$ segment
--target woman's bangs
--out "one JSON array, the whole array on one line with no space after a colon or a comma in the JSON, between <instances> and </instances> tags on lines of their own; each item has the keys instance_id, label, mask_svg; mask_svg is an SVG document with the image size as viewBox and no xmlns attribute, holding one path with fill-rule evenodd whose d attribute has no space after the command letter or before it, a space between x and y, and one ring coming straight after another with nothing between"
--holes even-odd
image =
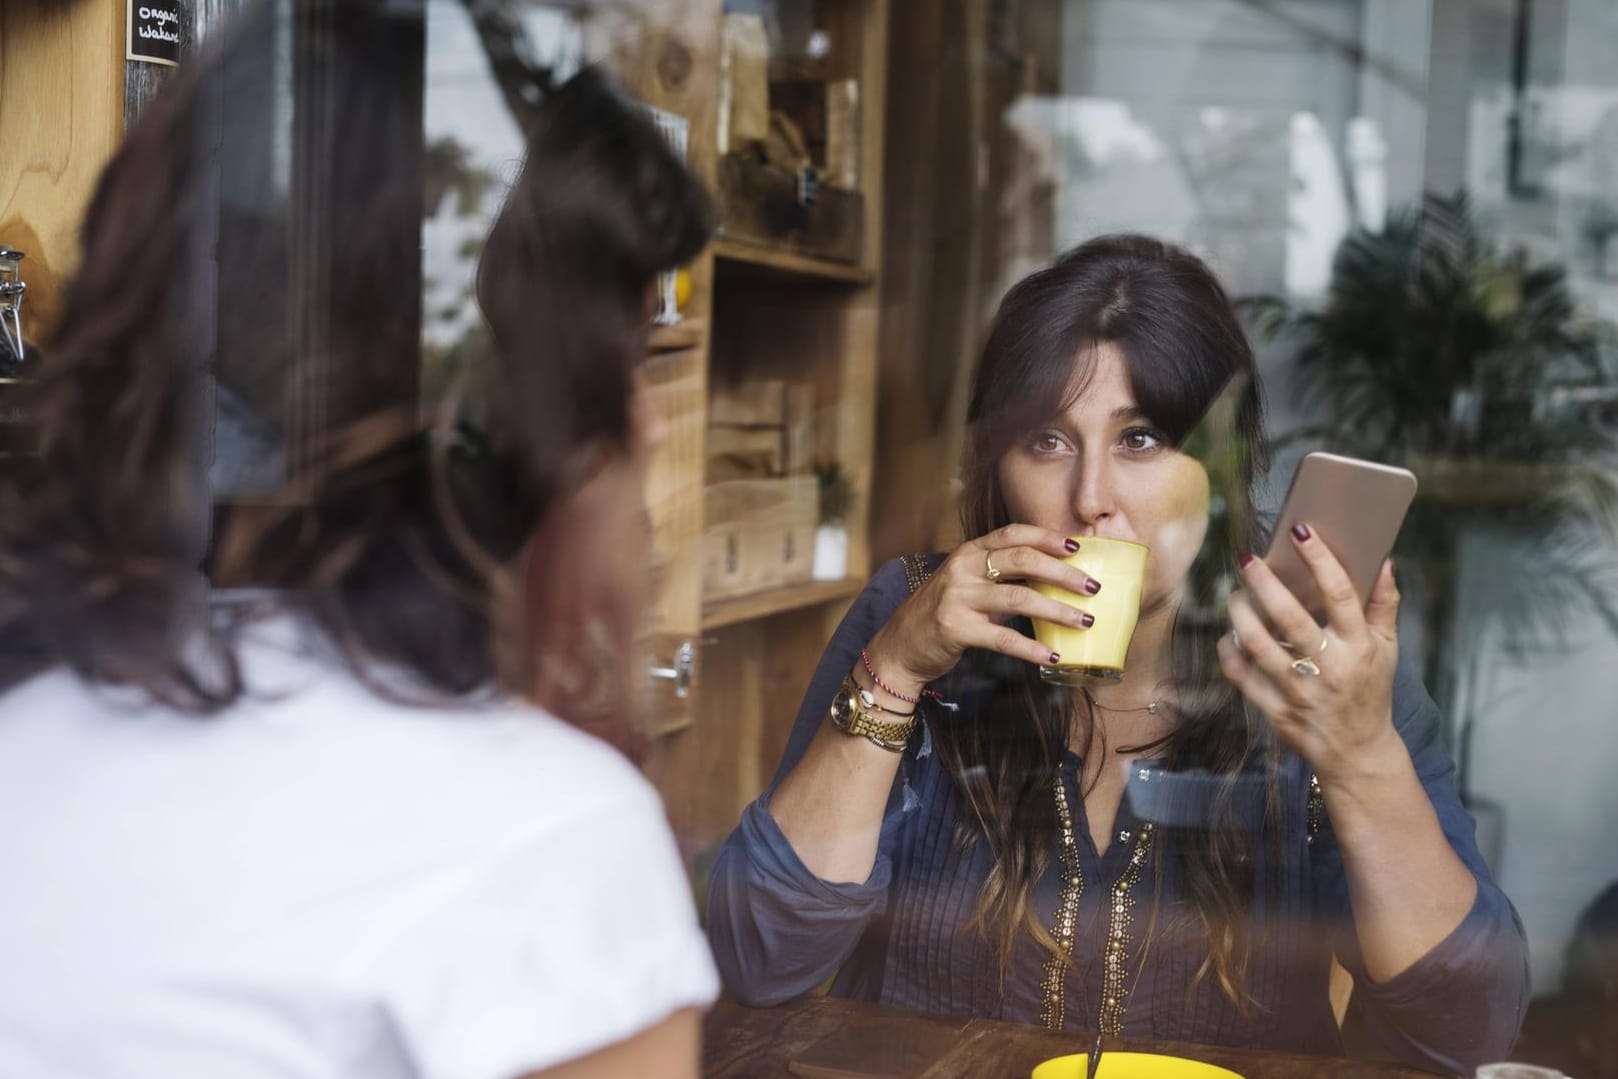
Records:
<instances>
[{"instance_id":1,"label":"woman's bangs","mask_svg":"<svg viewBox=\"0 0 1618 1079\"><path fill-rule=\"evenodd\" d=\"M1151 423L1166 435L1176 447L1182 445L1201 422L1216 394L1201 385L1205 376L1203 366L1161 352L1150 343L1117 342L1125 356L1132 389L1137 405Z\"/></svg>"}]
</instances>

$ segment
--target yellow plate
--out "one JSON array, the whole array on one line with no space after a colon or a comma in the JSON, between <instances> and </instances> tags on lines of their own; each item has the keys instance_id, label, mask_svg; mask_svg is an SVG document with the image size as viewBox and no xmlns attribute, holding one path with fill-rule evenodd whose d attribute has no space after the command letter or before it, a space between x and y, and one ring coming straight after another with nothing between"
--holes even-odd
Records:
<instances>
[{"instance_id":1,"label":"yellow plate","mask_svg":"<svg viewBox=\"0 0 1618 1079\"><path fill-rule=\"evenodd\" d=\"M1181 1058L1152 1054L1128 1052L1108 1052L1103 1055L1096 1079L1243 1079L1237 1073L1212 1065ZM1046 1060L1034 1068L1030 1079L1086 1079L1087 1054L1075 1054Z\"/></svg>"}]
</instances>

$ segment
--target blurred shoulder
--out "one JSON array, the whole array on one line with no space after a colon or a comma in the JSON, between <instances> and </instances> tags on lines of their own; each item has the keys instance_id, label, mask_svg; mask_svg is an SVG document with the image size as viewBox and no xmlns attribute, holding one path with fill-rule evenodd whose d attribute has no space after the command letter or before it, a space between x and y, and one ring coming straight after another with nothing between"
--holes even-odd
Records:
<instances>
[{"instance_id":1,"label":"blurred shoulder","mask_svg":"<svg viewBox=\"0 0 1618 1079\"><path fill-rule=\"evenodd\" d=\"M634 765L614 747L530 702L491 693L474 698L437 701L395 692L383 674L361 679L307 634L290 639L275 626L270 634L243 640L239 650L249 695L240 706L243 716L225 716L226 723L248 720L266 736L282 733L289 754L319 752L354 765L357 783L396 790L410 789L422 803L454 801L459 812L569 812L658 803L655 791Z\"/></svg>"},{"instance_id":2,"label":"blurred shoulder","mask_svg":"<svg viewBox=\"0 0 1618 1079\"><path fill-rule=\"evenodd\" d=\"M878 568L851 606L833 642L851 635L858 638L857 644L864 644L909 596L922 586L943 562L946 556L942 554L914 554L891 559Z\"/></svg>"},{"instance_id":3,"label":"blurred shoulder","mask_svg":"<svg viewBox=\"0 0 1618 1079\"><path fill-rule=\"evenodd\" d=\"M942 565L949 555L942 552L906 554L885 562L870 579L863 594L874 597L902 599L920 588Z\"/></svg>"}]
</instances>

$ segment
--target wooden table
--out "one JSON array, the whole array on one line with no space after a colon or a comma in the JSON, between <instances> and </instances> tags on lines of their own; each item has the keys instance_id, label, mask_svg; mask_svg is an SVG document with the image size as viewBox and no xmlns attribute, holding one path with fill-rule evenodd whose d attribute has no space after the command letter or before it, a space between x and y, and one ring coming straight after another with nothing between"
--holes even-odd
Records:
<instances>
[{"instance_id":1,"label":"wooden table","mask_svg":"<svg viewBox=\"0 0 1618 1079\"><path fill-rule=\"evenodd\" d=\"M1054 1056L1088 1050L1089 1037L1075 1032L1055 1033L1040 1027L994 1021L944 1018L825 997L811 997L774 1008L754 1009L723 1001L709 1013L705 1025L703 1073L709 1079L774 1079L791 1075L787 1064L828 1034L839 1032L875 1043L934 1034L948 1048L922 1075L926 1079L1025 1079L1036 1064ZM1250 1079L1419 1079L1429 1074L1392 1065L1255 1050L1240 1050L1118 1038L1107 1043L1108 1049L1166 1053L1222 1066Z\"/></svg>"}]
</instances>

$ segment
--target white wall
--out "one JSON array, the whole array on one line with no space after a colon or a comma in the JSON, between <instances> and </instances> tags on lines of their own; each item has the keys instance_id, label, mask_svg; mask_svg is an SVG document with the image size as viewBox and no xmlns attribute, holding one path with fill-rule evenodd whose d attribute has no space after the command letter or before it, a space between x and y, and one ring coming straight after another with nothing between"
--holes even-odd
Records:
<instances>
[{"instance_id":1,"label":"white wall","mask_svg":"<svg viewBox=\"0 0 1618 1079\"><path fill-rule=\"evenodd\" d=\"M1456 704L1473 726L1469 785L1473 794L1502 807L1503 845L1495 872L1522 916L1527 930L1536 992L1553 991L1560 981L1564 952L1578 913L1608 884L1618 879L1618 642L1591 612L1569 608L1565 647L1553 646L1514 658L1504 647L1502 618L1521 617L1521 612L1499 604L1501 573L1535 573L1521 547L1475 533L1463 540L1459 584L1475 634L1476 683Z\"/></svg>"}]
</instances>

